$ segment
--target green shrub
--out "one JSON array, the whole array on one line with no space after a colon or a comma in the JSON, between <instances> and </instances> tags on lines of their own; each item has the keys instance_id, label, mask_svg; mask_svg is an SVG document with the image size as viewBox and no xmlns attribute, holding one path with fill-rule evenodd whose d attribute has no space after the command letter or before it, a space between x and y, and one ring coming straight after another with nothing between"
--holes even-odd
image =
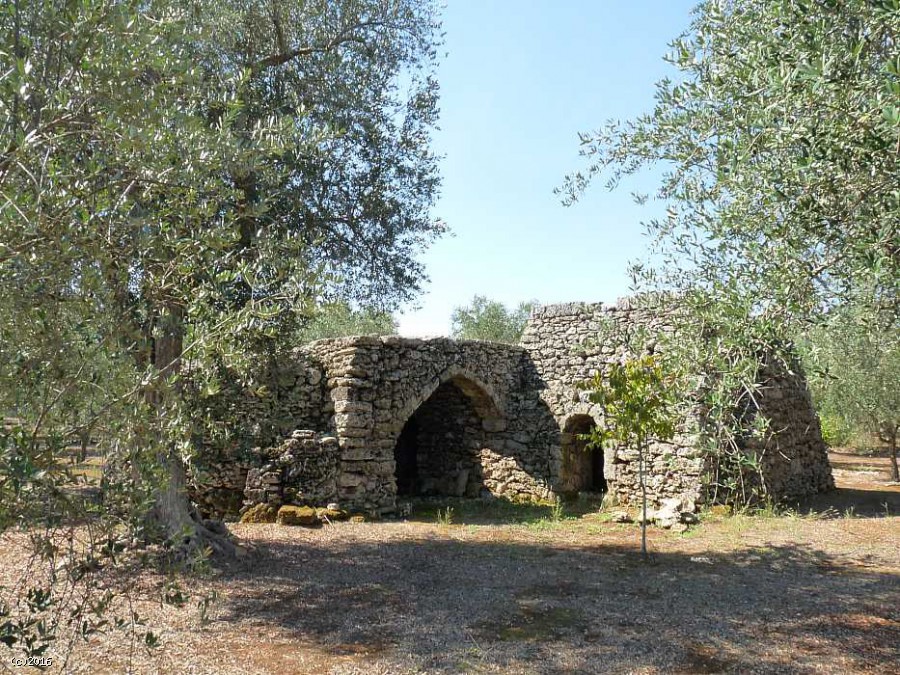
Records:
<instances>
[{"instance_id":1,"label":"green shrub","mask_svg":"<svg viewBox=\"0 0 900 675\"><path fill-rule=\"evenodd\" d=\"M837 415L828 413L820 413L820 421L822 436L826 444L830 447L839 447L848 445L853 438L854 433L852 428L844 419Z\"/></svg>"}]
</instances>

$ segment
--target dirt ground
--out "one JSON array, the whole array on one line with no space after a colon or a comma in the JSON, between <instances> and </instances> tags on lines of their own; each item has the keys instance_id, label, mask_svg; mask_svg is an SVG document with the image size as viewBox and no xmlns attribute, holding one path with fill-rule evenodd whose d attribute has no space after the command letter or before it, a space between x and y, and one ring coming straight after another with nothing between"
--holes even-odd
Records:
<instances>
[{"instance_id":1,"label":"dirt ground","mask_svg":"<svg viewBox=\"0 0 900 675\"><path fill-rule=\"evenodd\" d=\"M161 636L163 646L149 653L111 635L77 650L67 673L143 673L401 674L420 673L900 673L900 487L887 485L886 465L876 458L836 454L833 458L839 489L785 515L744 517L707 514L702 524L683 534L650 529L651 563L639 559L639 527L606 522L607 516L510 508L489 510L458 502L450 517L425 510L409 522L341 523L315 530L264 525L234 525L231 530L251 548L247 557L189 585L196 597L216 591L206 622L193 601L181 608L146 602L139 609ZM0 553L0 564L11 564L9 546Z\"/></svg>"}]
</instances>

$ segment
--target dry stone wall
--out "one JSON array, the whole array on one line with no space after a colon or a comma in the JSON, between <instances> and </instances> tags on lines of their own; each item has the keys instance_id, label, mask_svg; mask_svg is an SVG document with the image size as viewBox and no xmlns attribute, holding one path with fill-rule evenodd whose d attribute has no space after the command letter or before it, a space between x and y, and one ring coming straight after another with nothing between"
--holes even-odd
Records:
<instances>
[{"instance_id":1,"label":"dry stone wall","mask_svg":"<svg viewBox=\"0 0 900 675\"><path fill-rule=\"evenodd\" d=\"M410 494L545 500L567 491L608 487L622 504L633 502L638 492L636 451L621 447L587 459L576 434L603 420L576 385L626 355L626 343L652 352L661 333L675 329L677 322L663 314L637 308L626 299L610 307L597 304L552 305L534 310L519 346L486 342L390 337L353 337L318 341L260 369L254 382L209 400L204 415L221 417L221 432L203 440L207 461L196 470L195 497L203 512L231 517L255 504L337 505L350 511L389 513ZM778 431L766 439L747 440L748 450L763 456L767 486L773 496L799 496L830 487L831 477L819 429L803 379L772 374L764 387L763 413ZM650 446L648 485L655 505L678 499L688 510L703 500L707 459L700 449L697 417L684 419L675 440Z\"/></svg>"},{"instance_id":2,"label":"dry stone wall","mask_svg":"<svg viewBox=\"0 0 900 675\"><path fill-rule=\"evenodd\" d=\"M530 353L534 366L532 385L565 431L569 420L586 416L599 425L602 421L599 409L587 401L586 393L577 391L578 383L586 381L615 361L620 361L629 355L627 344L637 344L642 350L653 351L661 333L674 330L675 326L670 318L633 305L628 298L613 305L575 303L546 306L535 310L524 332L521 343ZM648 467L647 484L651 501L658 506L663 499L678 497L695 504L702 499L701 476L704 472L705 460L698 447L694 420L684 420L673 442L651 444L647 453ZM622 447L606 450L603 463L603 473L609 489L621 504L632 503L639 495L637 451L632 448ZM564 434L562 443L549 449L559 485L564 488L571 479L565 468L582 464L574 454L585 451L570 434Z\"/></svg>"},{"instance_id":3,"label":"dry stone wall","mask_svg":"<svg viewBox=\"0 0 900 675\"><path fill-rule=\"evenodd\" d=\"M565 421L585 415L602 425L601 412L587 401L586 396L573 396L577 383L588 379L614 362L629 356L629 348L651 353L657 348L660 336L678 329L678 320L673 314L637 306L628 297L610 306L577 303L549 306L535 310L521 340L534 362L534 385L555 418ZM821 431L805 381L796 368L793 375L764 370L759 412L770 430L763 438L746 437L745 450L760 457L766 493L776 499L794 499L832 488L834 484ZM699 409L681 421L676 436L671 442L651 444L647 451L649 496L655 508L665 500L680 499L684 505L696 505L708 498L709 456L702 450ZM604 463L605 478L620 503L633 503L639 495L638 454L634 448L621 447L607 451ZM565 456L567 452L577 452L576 444L563 442L560 449L550 448L555 475L562 486L566 485L566 463L578 464ZM748 428L753 422L752 416L747 418Z\"/></svg>"},{"instance_id":4,"label":"dry stone wall","mask_svg":"<svg viewBox=\"0 0 900 675\"><path fill-rule=\"evenodd\" d=\"M196 452L189 467L193 499L204 514L216 517L234 517L242 507L248 472L261 463L261 449L278 445L303 423L304 428L326 429L328 424L327 393L323 366L315 356L302 350L295 351L278 359L262 363L246 378L237 378L223 368L218 379L224 383L222 390L211 397L195 396L193 415L201 422L202 431L196 439Z\"/></svg>"},{"instance_id":5,"label":"dry stone wall","mask_svg":"<svg viewBox=\"0 0 900 675\"><path fill-rule=\"evenodd\" d=\"M745 444L746 449L761 459L761 472L766 493L780 500L794 500L834 488L834 481L818 417L815 412L809 391L798 366L794 365L792 373L764 369L758 401L760 414L766 421L766 430L762 438L749 438Z\"/></svg>"},{"instance_id":6,"label":"dry stone wall","mask_svg":"<svg viewBox=\"0 0 900 675\"><path fill-rule=\"evenodd\" d=\"M334 437L318 434L312 430L295 430L284 443L260 452L260 465L249 470L246 477L243 495L248 505L265 504L276 506L291 504L311 506L331 503L335 497L340 463L338 440Z\"/></svg>"},{"instance_id":7,"label":"dry stone wall","mask_svg":"<svg viewBox=\"0 0 900 675\"><path fill-rule=\"evenodd\" d=\"M403 428L419 409L424 407L419 424L427 424L441 414L441 428L424 428L420 435L420 452L428 455L421 478L424 492L456 493L461 485L464 493L476 492L468 484L481 482L490 494L513 496L524 495L547 496L550 492L547 462L515 394L521 379L521 365L528 355L519 347L492 343L443 339L422 340L393 337L377 338L349 338L317 342L313 348L318 354L327 354L325 367L332 414L330 429L340 441L341 467L336 497L339 503L363 509L385 512L395 508L397 491L395 450ZM495 456L504 458L503 468L493 465ZM441 412L441 399L451 407ZM459 476L468 471L465 482ZM460 407L464 397L467 410Z\"/></svg>"}]
</instances>

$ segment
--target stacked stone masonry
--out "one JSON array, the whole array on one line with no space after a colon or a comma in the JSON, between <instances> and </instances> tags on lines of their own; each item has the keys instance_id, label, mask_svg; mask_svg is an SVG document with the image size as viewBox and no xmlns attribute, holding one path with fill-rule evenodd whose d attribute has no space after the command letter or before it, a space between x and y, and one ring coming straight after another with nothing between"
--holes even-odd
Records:
<instances>
[{"instance_id":1,"label":"stacked stone masonry","mask_svg":"<svg viewBox=\"0 0 900 675\"><path fill-rule=\"evenodd\" d=\"M232 425L214 442L206 441L194 479L195 500L206 514L229 517L255 504L337 505L351 511L390 513L408 496L424 495L541 500L572 492L610 490L621 504L633 503L638 495L637 454L632 448L588 451L579 435L603 420L576 385L627 354L625 343L645 342L641 349L653 349L654 337L673 328L671 319L635 308L626 299L612 306L581 304L550 305L533 311L519 346L442 338L425 340L395 337L356 337L317 341L264 370L260 379L267 385L234 394L221 405ZM768 493L777 498L798 498L834 486L817 419L804 381L797 375L769 374L764 382L760 414L770 419L771 437L747 445L762 457ZM696 419L684 420L674 441L649 447L647 480L652 504L679 497L684 504L702 504L707 460L699 447Z\"/></svg>"}]
</instances>

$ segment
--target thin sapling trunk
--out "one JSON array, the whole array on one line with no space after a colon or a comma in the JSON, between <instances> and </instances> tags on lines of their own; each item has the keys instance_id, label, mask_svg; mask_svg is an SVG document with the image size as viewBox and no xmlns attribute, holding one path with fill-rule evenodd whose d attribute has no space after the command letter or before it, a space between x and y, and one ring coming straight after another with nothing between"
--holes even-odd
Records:
<instances>
[{"instance_id":1,"label":"thin sapling trunk","mask_svg":"<svg viewBox=\"0 0 900 675\"><path fill-rule=\"evenodd\" d=\"M642 440L638 440L639 464L639 481L642 498L641 538L641 551L643 559L647 560L648 556L646 539L647 525L647 497L644 470L644 444Z\"/></svg>"},{"instance_id":2,"label":"thin sapling trunk","mask_svg":"<svg viewBox=\"0 0 900 675\"><path fill-rule=\"evenodd\" d=\"M890 437L890 449L891 471L891 478L892 482L900 482L900 467L898 467L898 428L895 426L893 432Z\"/></svg>"}]
</instances>

